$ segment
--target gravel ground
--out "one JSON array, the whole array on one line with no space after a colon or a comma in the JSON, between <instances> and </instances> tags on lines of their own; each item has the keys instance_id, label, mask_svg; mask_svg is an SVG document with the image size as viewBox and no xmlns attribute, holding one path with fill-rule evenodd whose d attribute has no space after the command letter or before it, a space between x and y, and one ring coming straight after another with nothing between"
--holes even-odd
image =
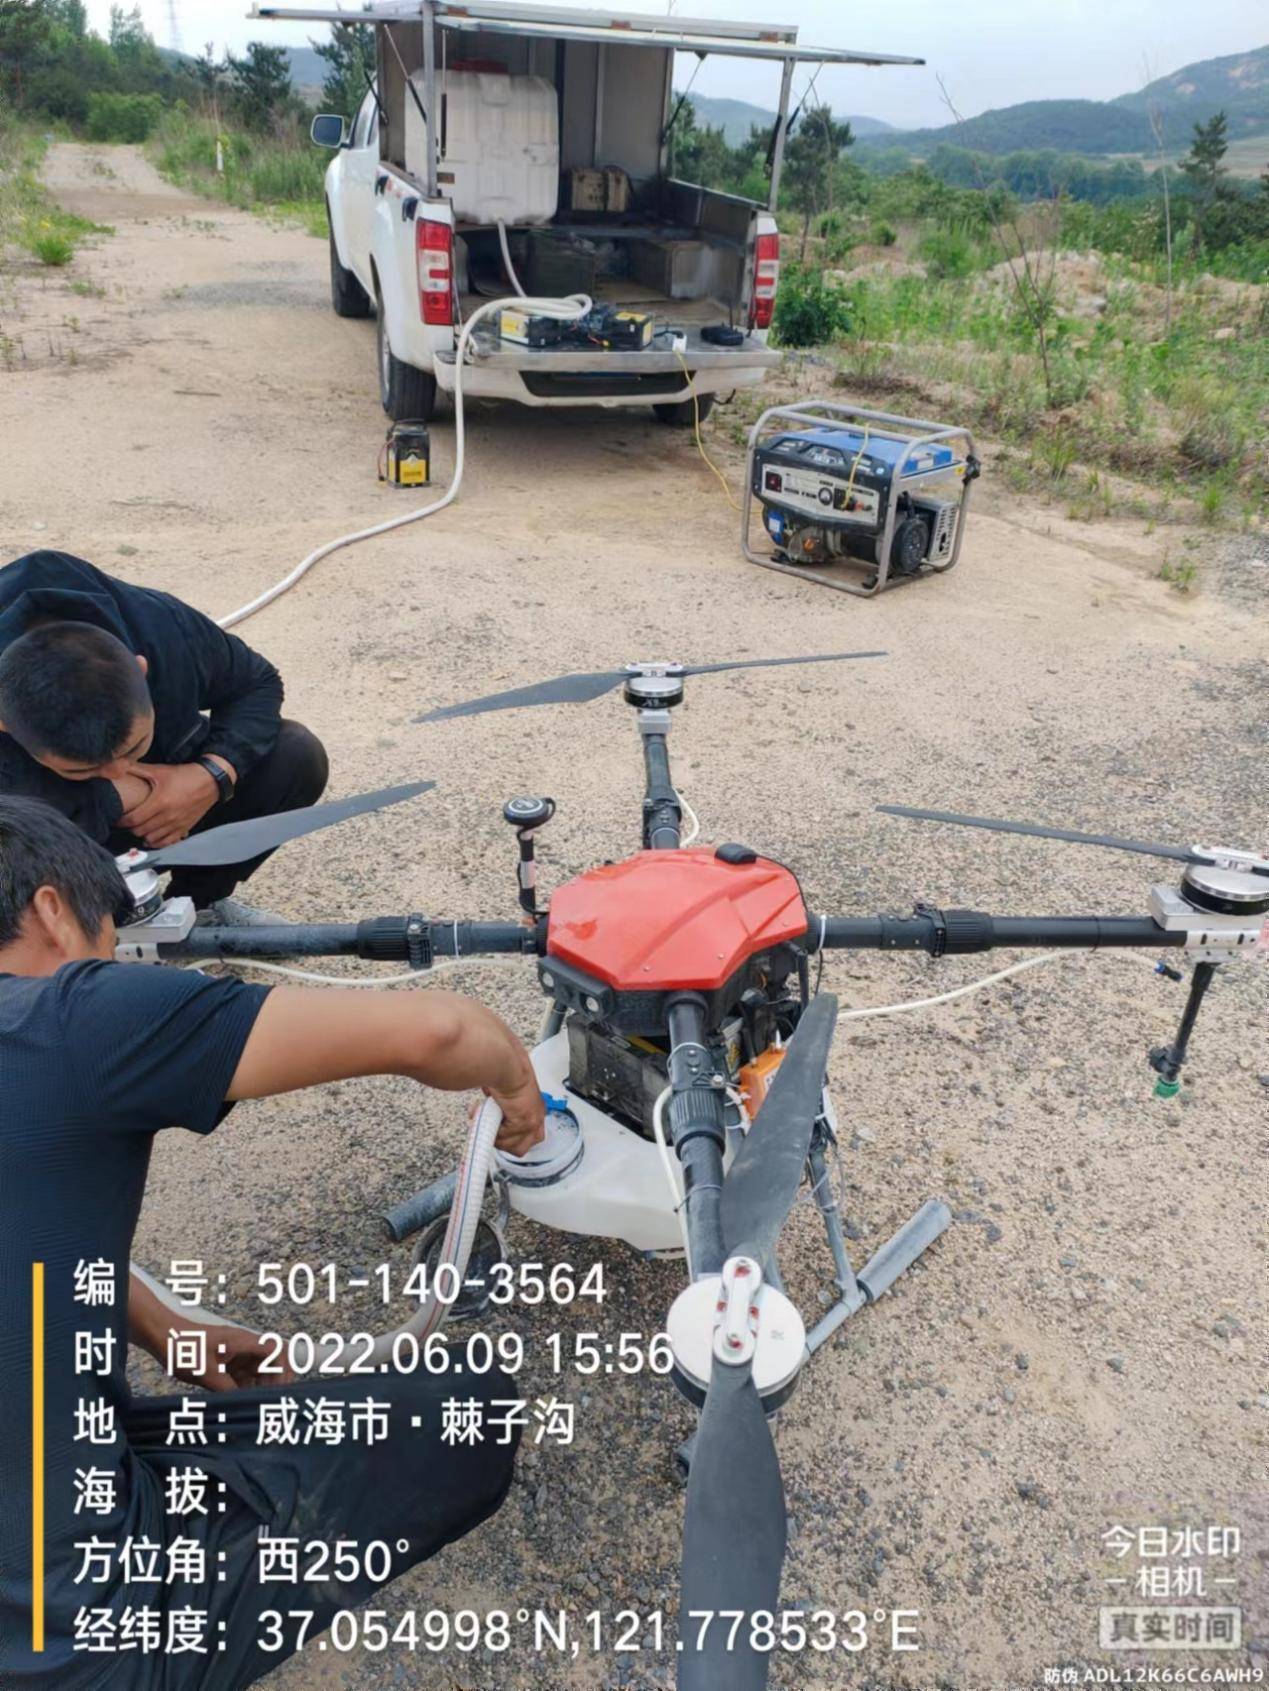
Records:
<instances>
[{"instance_id":1,"label":"gravel ground","mask_svg":"<svg viewBox=\"0 0 1269 1691\"><path fill-rule=\"evenodd\" d=\"M919 803L1173 840L1263 843L1269 576L1263 543L1203 541L1198 590L1182 596L1157 578L1163 539L1127 522L1084 526L992 484L990 446L961 565L952 575L864 603L745 566L730 512L690 441L630 412L530 413L478 406L463 498L436 520L333 559L244 632L284 670L290 708L328 741L336 794L426 775L438 790L410 807L289 848L254 883L259 898L298 920L407 910L498 919L514 913L513 850L498 808L513 790L552 792L561 805L540 849L546 886L636 845L640 775L634 726L619 701L419 727L411 719L428 706L559 672L663 654L697 659L885 646L885 662L697 681L674 727L675 772L712 840L743 839L796 866L816 910L907 910L916 898L1007 913L1138 912L1166 866L1146 859L904 822L875 814L877 802ZM1229 971L1201 1022L1180 1100L1153 1101L1146 1050L1171 1035L1182 994L1139 957L1080 957L1029 973L930 1014L845 1025L833 1056L852 1247L860 1261L927 1195L946 1196L957 1222L928 1258L819 1356L781 1420L779 1442L792 1519L784 1602L867 1613L868 1649L776 1662L775 1686L988 1687L1042 1683L1045 1669L1127 1662L1097 1648L1097 1610L1123 1572L1101 1537L1113 1524L1235 1524L1243 1534L1233 1588L1249 1643L1220 1662L1269 1666L1269 1410L1264 1279L1269 1092L1264 968ZM167 189L132 150L55 147L47 171L58 197L117 228L67 276L15 274L5 326L21 353L0 380L0 553L53 544L223 614L326 538L406 507L373 476L382 423L373 392L373 326L329 314L321 244ZM361 1266L383 1259L379 1212L456 1160L464 1120L457 1102L382 1080L244 1108L207 1143L174 1133L159 1143L136 1249L143 1263L198 1256L225 1276L242 1314L261 1259ZM654 1609L674 1604L681 1507L669 1456L691 1421L669 1387L645 1376L577 1391L576 1443L527 1452L506 1508L475 1535L391 1587L386 1606ZM303 1655L267 1681L278 1690L667 1686L673 1662L654 1653L559 1662L521 1650L472 1657ZM680 1282L675 1268L514 1224L513 1248L526 1258L603 1261L613 1292L597 1323L589 1306L514 1317L530 1342L553 1329L656 1330ZM976 978L988 964L836 956L824 976L846 1006L892 1002ZM445 977L483 996L528 1036L541 1010L530 969L506 965ZM818 1314L829 1263L809 1213L798 1212L781 1251L790 1293ZM893 1653L875 1611L918 1609L919 1654ZM1211 1657L1149 1653L1126 1661L1202 1667ZM449 419L435 427L438 476L449 473Z\"/></svg>"}]
</instances>

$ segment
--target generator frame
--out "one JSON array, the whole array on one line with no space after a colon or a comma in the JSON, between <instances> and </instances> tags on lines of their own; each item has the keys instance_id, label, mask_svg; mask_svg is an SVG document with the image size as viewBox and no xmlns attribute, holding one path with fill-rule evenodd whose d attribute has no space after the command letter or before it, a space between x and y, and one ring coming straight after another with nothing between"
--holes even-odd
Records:
<instances>
[{"instance_id":1,"label":"generator frame","mask_svg":"<svg viewBox=\"0 0 1269 1691\"><path fill-rule=\"evenodd\" d=\"M745 557L754 564L856 596L871 597L887 588L931 573L946 573L956 565L961 550L972 477L962 476L955 534L950 559L938 564L925 563L912 575L890 580L890 554L894 536L900 494L934 480L948 478L946 465L904 476L903 469L917 450L953 439L964 440L967 459L975 456L975 441L970 429L868 409L844 403L814 400L792 405L770 407L759 416L749 435L740 518L740 541ZM904 454L896 463L891 481L873 586L836 578L827 568L807 567L782 562L756 552L750 544L753 504L757 498L753 490L753 469L756 452L768 434L774 433L772 419L795 423L866 423L869 433L906 444Z\"/></svg>"}]
</instances>

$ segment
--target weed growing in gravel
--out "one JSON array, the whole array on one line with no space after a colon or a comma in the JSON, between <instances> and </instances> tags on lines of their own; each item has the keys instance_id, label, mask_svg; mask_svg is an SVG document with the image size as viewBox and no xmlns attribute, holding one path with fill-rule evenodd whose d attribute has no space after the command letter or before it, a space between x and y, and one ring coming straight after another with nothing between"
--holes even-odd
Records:
<instances>
[{"instance_id":1,"label":"weed growing in gravel","mask_svg":"<svg viewBox=\"0 0 1269 1691\"><path fill-rule=\"evenodd\" d=\"M47 219L42 219L39 224L28 230L26 244L33 255L42 263L51 267L60 267L68 264L74 255L75 247L73 239L63 232L53 229Z\"/></svg>"},{"instance_id":2,"label":"weed growing in gravel","mask_svg":"<svg viewBox=\"0 0 1269 1691\"><path fill-rule=\"evenodd\" d=\"M1192 559L1183 559L1175 563L1166 556L1158 571L1158 578L1172 586L1178 593L1185 594L1189 593L1197 582L1198 574L1198 564Z\"/></svg>"}]
</instances>

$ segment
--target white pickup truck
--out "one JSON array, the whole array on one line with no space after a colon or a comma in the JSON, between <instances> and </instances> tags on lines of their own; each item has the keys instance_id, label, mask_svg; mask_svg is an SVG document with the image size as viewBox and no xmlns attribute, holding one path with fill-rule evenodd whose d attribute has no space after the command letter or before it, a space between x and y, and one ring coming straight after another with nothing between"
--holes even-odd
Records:
<instances>
[{"instance_id":1,"label":"white pickup truck","mask_svg":"<svg viewBox=\"0 0 1269 1691\"><path fill-rule=\"evenodd\" d=\"M919 64L914 58L797 46L797 28L510 4L500 0L384 0L351 8L256 5L261 19L369 23L376 31L378 76L355 115L314 118L313 139L338 149L326 175L333 309L343 317L376 317L380 398L390 418L427 420L441 391L454 390L457 331L481 302L519 289L530 296L588 295L600 313L586 330L561 335L551 322L487 318L473 330L462 375L463 394L540 405L648 405L667 424L688 426L711 407L715 394L758 383L780 357L767 345L780 267L775 215L794 69L798 63ZM667 174L671 132L678 113L673 84L676 52L770 59L781 65L778 117L770 149L767 205L676 180Z\"/></svg>"}]
</instances>

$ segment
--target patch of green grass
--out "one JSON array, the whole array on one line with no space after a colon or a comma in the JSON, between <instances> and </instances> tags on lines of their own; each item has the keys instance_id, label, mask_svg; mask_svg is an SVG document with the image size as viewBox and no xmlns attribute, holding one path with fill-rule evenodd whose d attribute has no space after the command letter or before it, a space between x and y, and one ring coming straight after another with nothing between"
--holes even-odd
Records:
<instances>
[{"instance_id":1,"label":"patch of green grass","mask_svg":"<svg viewBox=\"0 0 1269 1691\"><path fill-rule=\"evenodd\" d=\"M1110 509L1106 472L1117 472L1151 488L1150 518L1177 521L1197 507L1204 522L1234 524L1269 502L1269 293L1256 321L1255 300L1190 271L1179 271L1169 327L1153 268L1116 255L1102 255L1079 293L1060 275L1048 323L1047 377L1034 331L1005 276L989 274L896 277L879 272L861 277L844 290L850 316L850 335L834 349L838 385L857 396L875 395L885 407L979 426L1024 450L1034 466L1036 487L1059 485L1083 515ZM959 265L981 237L934 227L923 250ZM1072 468L1102 476L1096 486L1070 487ZM1126 492L1113 500L1115 511L1128 515L1134 502Z\"/></svg>"},{"instance_id":2,"label":"patch of green grass","mask_svg":"<svg viewBox=\"0 0 1269 1691\"><path fill-rule=\"evenodd\" d=\"M36 228L29 231L26 237L26 243L32 254L42 263L51 267L62 267L69 263L75 253L75 242L69 235L51 228L46 229Z\"/></svg>"},{"instance_id":3,"label":"patch of green grass","mask_svg":"<svg viewBox=\"0 0 1269 1691\"><path fill-rule=\"evenodd\" d=\"M283 137L253 135L220 129L218 156L216 124L177 107L164 115L151 140L149 154L162 175L184 187L243 209L265 212L299 224L314 235L325 236L324 175L329 156L297 131Z\"/></svg>"}]
</instances>

